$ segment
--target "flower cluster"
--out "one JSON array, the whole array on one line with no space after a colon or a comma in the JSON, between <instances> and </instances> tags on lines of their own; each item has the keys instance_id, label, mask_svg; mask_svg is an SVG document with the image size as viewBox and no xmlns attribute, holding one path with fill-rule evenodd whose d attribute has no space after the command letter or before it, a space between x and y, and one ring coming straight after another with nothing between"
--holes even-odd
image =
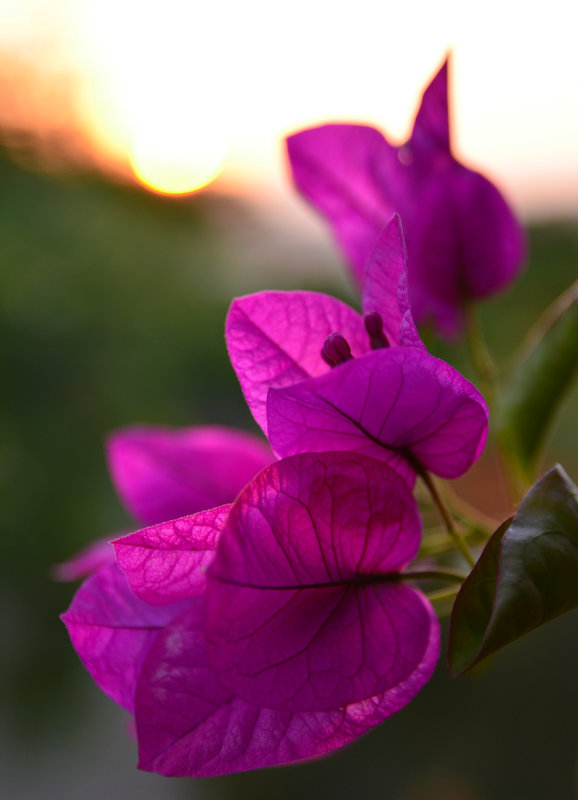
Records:
<instances>
[{"instance_id":1,"label":"flower cluster","mask_svg":"<svg viewBox=\"0 0 578 800\"><path fill-rule=\"evenodd\" d=\"M148 527L115 540L112 547L83 555L64 570L67 577L92 572L63 617L78 654L100 688L135 717L140 767L167 775L216 775L320 756L351 741L407 704L430 678L439 654L439 623L430 601L414 584L432 573L408 568L420 549L421 521L412 491L417 476L432 486L431 474L455 479L479 458L488 432L488 409L478 390L453 368L427 352L414 322L413 303L448 331L454 329L460 304L498 286L518 268L519 232L499 194L485 179L461 166L449 153L445 66L426 92L409 144L398 151L370 129L345 126L298 134L289 145L298 184L329 215L360 279L362 314L331 297L311 292L263 292L234 300L225 325L229 354L248 404L270 444L228 429L161 430L136 428L113 436L108 450L113 478L129 510ZM419 280L425 273L444 297L429 295ZM400 220L407 218L410 270ZM437 234L446 249L434 254L430 245ZM492 260L493 275L486 275L485 259ZM450 281L459 288L448 300Z\"/></svg>"}]
</instances>

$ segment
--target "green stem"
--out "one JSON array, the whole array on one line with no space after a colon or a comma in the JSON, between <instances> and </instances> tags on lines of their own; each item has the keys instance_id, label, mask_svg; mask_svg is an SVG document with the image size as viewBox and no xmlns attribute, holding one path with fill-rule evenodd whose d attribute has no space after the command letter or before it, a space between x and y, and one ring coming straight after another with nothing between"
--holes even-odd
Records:
<instances>
[{"instance_id":1,"label":"green stem","mask_svg":"<svg viewBox=\"0 0 578 800\"><path fill-rule=\"evenodd\" d=\"M452 599L458 594L459 588L455 588L448 589L442 589L435 591L427 593L428 598L432 603L441 602Z\"/></svg>"},{"instance_id":2,"label":"green stem","mask_svg":"<svg viewBox=\"0 0 578 800\"><path fill-rule=\"evenodd\" d=\"M413 579L445 581L462 584L467 576L455 571L447 569L438 569L436 570L405 570L401 575L404 579L409 578Z\"/></svg>"},{"instance_id":3,"label":"green stem","mask_svg":"<svg viewBox=\"0 0 578 800\"><path fill-rule=\"evenodd\" d=\"M466 313L466 336L472 362L480 378L483 393L486 398L491 412L495 410L498 398L497 371L495 364L485 341L477 313L473 306L469 306Z\"/></svg>"},{"instance_id":4,"label":"green stem","mask_svg":"<svg viewBox=\"0 0 578 800\"><path fill-rule=\"evenodd\" d=\"M491 416L496 412L499 398L499 390L497 378L497 369L483 335L477 312L474 306L469 306L466 312L466 339L473 364L479 376L483 393L487 401ZM525 495L525 489L520 476L520 469L514 455L499 434L496 438L498 452L502 465L503 473L511 500L515 505Z\"/></svg>"},{"instance_id":5,"label":"green stem","mask_svg":"<svg viewBox=\"0 0 578 800\"><path fill-rule=\"evenodd\" d=\"M475 564L475 560L465 540L456 527L450 511L439 491L431 475L425 469L419 468L418 473L428 490L434 504L438 510L445 527L449 535L468 563L472 568Z\"/></svg>"},{"instance_id":6,"label":"green stem","mask_svg":"<svg viewBox=\"0 0 578 800\"><path fill-rule=\"evenodd\" d=\"M454 550L454 545L453 540L448 539L448 535L445 528L439 533L424 533L421 546L419 552L420 557L438 556L448 553ZM462 536L468 544L485 543L489 537L485 533L474 527L463 531Z\"/></svg>"}]
</instances>

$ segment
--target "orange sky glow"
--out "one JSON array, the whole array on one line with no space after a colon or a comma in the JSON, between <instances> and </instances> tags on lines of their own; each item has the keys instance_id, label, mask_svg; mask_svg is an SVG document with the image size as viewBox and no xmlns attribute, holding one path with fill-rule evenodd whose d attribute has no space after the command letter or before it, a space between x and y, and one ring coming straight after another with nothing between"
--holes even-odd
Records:
<instances>
[{"instance_id":1,"label":"orange sky glow","mask_svg":"<svg viewBox=\"0 0 578 800\"><path fill-rule=\"evenodd\" d=\"M212 183L221 191L234 191L262 197L289 191L281 141L287 132L326 120L365 121L377 125L398 141L406 137L422 88L451 48L452 54L452 101L457 155L498 182L526 217L578 213L578 51L574 40L578 24L578 4L573 0L550 0L547 17L523 3L489 0L476 10L459 0L391 3L296 0L283 5L265 0L213 0L208 4L190 0L165 0L161 3L121 0L0 0L0 68L4 98L3 124L16 119L15 128L36 127L54 137L68 128L78 140L90 141L93 157L155 190L167 193L188 192Z\"/></svg>"}]
</instances>

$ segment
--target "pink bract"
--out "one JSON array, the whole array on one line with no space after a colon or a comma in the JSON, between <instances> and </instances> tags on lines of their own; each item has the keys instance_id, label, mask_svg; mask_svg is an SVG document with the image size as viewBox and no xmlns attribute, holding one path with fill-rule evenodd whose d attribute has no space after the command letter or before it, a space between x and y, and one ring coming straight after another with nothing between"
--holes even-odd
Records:
<instances>
[{"instance_id":1,"label":"pink bract","mask_svg":"<svg viewBox=\"0 0 578 800\"><path fill-rule=\"evenodd\" d=\"M367 338L360 315L344 303L329 296L313 292L301 291L289 292L269 291L234 299L228 314L225 328L227 345L232 364L238 376L247 402L256 420L266 433L267 427L266 399L269 386L291 385L306 378L322 374L328 370L320 353L325 338L335 331L343 333L349 342L354 357L368 350Z\"/></svg>"},{"instance_id":2,"label":"pink bract","mask_svg":"<svg viewBox=\"0 0 578 800\"><path fill-rule=\"evenodd\" d=\"M353 450L386 461L411 483L416 474L425 470L445 478L458 478L479 458L487 438L488 412L482 397L476 389L448 364L414 348L393 348L382 351L376 351L342 365L322 377L305 381L284 389L271 389L268 396L269 434L271 444L281 458L301 452L320 452L330 450Z\"/></svg>"},{"instance_id":3,"label":"pink bract","mask_svg":"<svg viewBox=\"0 0 578 800\"><path fill-rule=\"evenodd\" d=\"M110 472L119 494L130 513L142 521L149 524L175 519L184 515L232 501L243 486L260 470L275 458L264 440L243 431L221 426L204 426L178 429L146 426L119 429L108 437L107 446ZM53 567L54 580L73 581L93 573L100 567L115 560L110 537L91 544L67 561Z\"/></svg>"},{"instance_id":4,"label":"pink bract","mask_svg":"<svg viewBox=\"0 0 578 800\"><path fill-rule=\"evenodd\" d=\"M395 211L401 215L407 239L410 266L409 283L412 305L417 321L431 320L443 335L455 337L462 325L465 305L473 300L479 300L508 285L522 268L525 246L521 229L506 202L494 185L479 173L466 168L452 154L450 144L447 79L448 65L446 61L424 92L409 140L399 148L390 144L378 130L362 125L326 125L297 133L287 140L289 157L296 185L306 198L326 217L347 257L358 283L363 287L367 260L383 227Z\"/></svg>"},{"instance_id":5,"label":"pink bract","mask_svg":"<svg viewBox=\"0 0 578 800\"><path fill-rule=\"evenodd\" d=\"M100 686L118 702L135 712L140 768L168 775L217 775L317 757L351 741L407 704L430 678L439 654L439 626L430 604L419 592L403 583L401 572L419 547L420 525L413 499L401 479L385 465L360 455L328 454L298 456L268 467L241 493L228 517L226 509L217 509L146 529L116 542L120 564L125 565L131 586L115 564L103 567L81 587L64 618L82 660ZM302 580L331 580L347 605L364 610L364 618L349 614L352 628L336 630L334 642L326 625L327 658L335 671L343 673L347 690L337 682L308 708L274 708L247 699L231 686L229 669L216 668L220 642L227 648L235 643L223 638L230 615L247 608L244 602L233 608L220 594L224 569L238 569L240 578L264 576L276 586L290 574L295 585L288 591L307 591ZM223 542L218 526L224 525L226 540L213 577L209 628L202 593L206 564ZM161 598L167 605L153 606L141 599L149 594L156 603L174 569L176 586ZM253 611L262 615L269 609L268 589L258 591ZM284 550L277 549L274 540L290 523L292 536L284 539ZM270 644L258 634L254 644L261 659ZM224 602L225 616L213 631L213 618ZM355 659L361 669L359 678L349 675ZM374 667L385 672L378 681L370 676ZM213 661L207 651L207 633L212 641ZM367 637L364 648L358 637ZM299 706L308 705L301 695ZM247 560L235 563L238 555Z\"/></svg>"},{"instance_id":6,"label":"pink bract","mask_svg":"<svg viewBox=\"0 0 578 800\"><path fill-rule=\"evenodd\" d=\"M270 449L262 439L239 430L216 426L197 427L177 429L147 426L121 429L109 437L107 447L110 472L119 495L133 516L145 524L152 524L230 502L247 482L273 459Z\"/></svg>"},{"instance_id":7,"label":"pink bract","mask_svg":"<svg viewBox=\"0 0 578 800\"><path fill-rule=\"evenodd\" d=\"M171 623L158 635L144 663L136 698L137 729L139 741L139 768L165 775L194 776L215 776L316 758L350 743L409 703L430 678L439 654L438 625L432 621L432 632L421 662L407 680L389 691L346 706L327 711L292 712L264 708L241 699L219 679L210 664L206 648L203 600L192 600L189 609Z\"/></svg>"},{"instance_id":8,"label":"pink bract","mask_svg":"<svg viewBox=\"0 0 578 800\"><path fill-rule=\"evenodd\" d=\"M351 453L324 453L296 456L270 466L243 491L232 508L209 574L207 631L212 662L221 679L246 701L270 708L292 711L327 711L385 693L407 681L422 662L437 623L432 608L421 593L401 582L401 571L417 554L421 533L420 517L408 486L392 469L372 459Z\"/></svg>"},{"instance_id":9,"label":"pink bract","mask_svg":"<svg viewBox=\"0 0 578 800\"><path fill-rule=\"evenodd\" d=\"M415 327L407 291L406 255L399 217L394 216L380 235L368 264L363 294L364 317L334 298L310 292L263 292L234 300L227 319L226 330L229 353L251 411L268 435L274 451L280 457L306 452L353 450L386 461L412 483L417 471L428 470L448 479L462 475L481 454L487 436L488 410L478 390L452 367L428 354ZM321 355L327 337L339 332L350 345L353 358L330 368ZM366 326L376 314L382 326L382 343L375 350Z\"/></svg>"},{"instance_id":10,"label":"pink bract","mask_svg":"<svg viewBox=\"0 0 578 800\"><path fill-rule=\"evenodd\" d=\"M84 665L99 687L116 702L129 711L134 712L134 693L144 658L154 638L184 607L180 604L156 608L140 601L131 590L126 577L114 562L100 568L84 582L76 594L70 607L61 617L67 628L73 645Z\"/></svg>"},{"instance_id":11,"label":"pink bract","mask_svg":"<svg viewBox=\"0 0 578 800\"><path fill-rule=\"evenodd\" d=\"M231 506L227 505L154 526L115 540L113 544L119 566L127 576L136 596L152 605L165 605L184 599L202 595L206 587L206 570L211 561L220 534Z\"/></svg>"}]
</instances>

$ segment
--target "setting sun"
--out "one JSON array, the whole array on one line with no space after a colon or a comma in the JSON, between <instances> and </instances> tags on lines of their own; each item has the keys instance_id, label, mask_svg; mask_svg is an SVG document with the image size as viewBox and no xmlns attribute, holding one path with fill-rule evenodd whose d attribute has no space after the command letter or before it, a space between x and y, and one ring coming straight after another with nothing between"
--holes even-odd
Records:
<instances>
[{"instance_id":1,"label":"setting sun","mask_svg":"<svg viewBox=\"0 0 578 800\"><path fill-rule=\"evenodd\" d=\"M167 194L184 194L199 190L213 181L221 171L225 158L225 147L221 137L207 126L202 120L196 123L163 117L152 120L136 132L130 154L130 164L137 178L150 189Z\"/></svg>"},{"instance_id":2,"label":"setting sun","mask_svg":"<svg viewBox=\"0 0 578 800\"><path fill-rule=\"evenodd\" d=\"M193 192L219 177L220 189L263 198L274 192L290 193L285 181L283 139L288 132L328 121L368 122L386 131L393 143L405 140L425 75L432 74L448 51L452 51L451 96L456 115L454 149L467 163L490 171L525 214L573 213L578 201L578 113L575 102L578 73L574 35L578 21L577 5L566 0L551 0L549 20L563 20L547 36L542 15L520 14L519 4L488 0L475 26L460 0L426 4L418 0L378 7L370 0L358 0L355 18L347 5L295 0L284 12L266 0L217 0L203 4L180 0L146 3L135 0L34 0L34 15L23 2L9 2L0 31L0 56L5 55L3 92L0 114L17 130L44 130L47 151L66 128L73 131L75 147L84 138L90 157L126 178L127 174L154 191L173 194ZM537 60L536 47L546 56Z\"/></svg>"}]
</instances>

